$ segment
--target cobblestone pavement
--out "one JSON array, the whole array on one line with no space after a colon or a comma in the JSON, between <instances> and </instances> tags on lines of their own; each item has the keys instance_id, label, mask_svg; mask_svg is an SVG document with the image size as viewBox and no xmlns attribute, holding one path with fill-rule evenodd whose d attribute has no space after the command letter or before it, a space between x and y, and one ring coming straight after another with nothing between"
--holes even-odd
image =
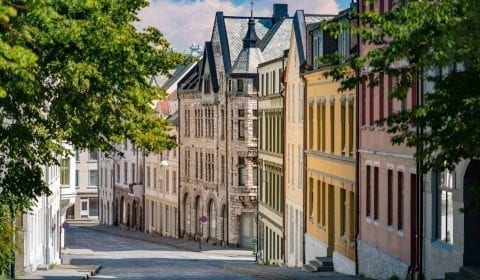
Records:
<instances>
[{"instance_id":1,"label":"cobblestone pavement","mask_svg":"<svg viewBox=\"0 0 480 280\"><path fill-rule=\"evenodd\" d=\"M63 263L75 265L99 265L103 267L93 279L234 279L309 279L313 278L334 279L353 279L336 273L309 273L293 268L286 268L268 267L255 264L250 250L226 249L216 246L202 246L202 252L197 252L198 243L192 241L167 238L156 239L149 235L138 232L121 231L114 227L90 226L71 226L66 233L66 247L62 252Z\"/></svg>"}]
</instances>

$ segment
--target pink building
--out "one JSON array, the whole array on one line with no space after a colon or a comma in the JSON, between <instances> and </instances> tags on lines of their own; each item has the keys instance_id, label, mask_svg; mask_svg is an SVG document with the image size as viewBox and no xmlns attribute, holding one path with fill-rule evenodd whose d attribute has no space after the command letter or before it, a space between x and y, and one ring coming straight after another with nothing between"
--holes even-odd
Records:
<instances>
[{"instance_id":1,"label":"pink building","mask_svg":"<svg viewBox=\"0 0 480 280\"><path fill-rule=\"evenodd\" d=\"M417 101L417 83L413 82L412 89L404 100L389 99L388 95L394 84L393 78L384 75L374 77L380 79L379 86L369 87L369 82L374 76L366 70L360 74L369 78L361 84L359 90L359 209L358 264L359 274L376 279L386 279L394 275L404 280L407 274L418 269L418 256L417 199L417 177L416 162L413 156L414 150L401 145L392 145L390 141L391 135L387 133L387 127L376 124L376 121L396 112L408 109L415 105ZM386 11L390 9L393 1L381 0L367 6L363 0L359 4L361 10L372 9ZM360 44L360 55L364 55L368 50L368 46Z\"/></svg>"}]
</instances>

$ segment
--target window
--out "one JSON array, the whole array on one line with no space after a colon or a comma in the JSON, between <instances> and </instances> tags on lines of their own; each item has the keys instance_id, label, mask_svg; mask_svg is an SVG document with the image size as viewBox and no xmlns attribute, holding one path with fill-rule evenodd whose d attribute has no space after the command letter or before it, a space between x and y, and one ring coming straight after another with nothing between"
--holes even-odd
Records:
<instances>
[{"instance_id":1,"label":"window","mask_svg":"<svg viewBox=\"0 0 480 280\"><path fill-rule=\"evenodd\" d=\"M89 198L89 216L98 216L98 198Z\"/></svg>"},{"instance_id":2,"label":"window","mask_svg":"<svg viewBox=\"0 0 480 280\"><path fill-rule=\"evenodd\" d=\"M127 180L128 176L128 163L126 162L124 162L124 184L127 184L128 178Z\"/></svg>"},{"instance_id":3,"label":"window","mask_svg":"<svg viewBox=\"0 0 480 280\"><path fill-rule=\"evenodd\" d=\"M256 166L254 166L252 171L253 175L253 186L258 186L258 167Z\"/></svg>"},{"instance_id":4,"label":"window","mask_svg":"<svg viewBox=\"0 0 480 280\"><path fill-rule=\"evenodd\" d=\"M60 178L60 184L64 186L66 186L70 184L70 160L67 158L65 158L61 160L61 164L60 171L61 169Z\"/></svg>"},{"instance_id":5,"label":"window","mask_svg":"<svg viewBox=\"0 0 480 280\"><path fill-rule=\"evenodd\" d=\"M388 183L387 190L388 194L387 194L388 214L388 218L387 220L388 226L392 226L393 224L393 172L392 170L388 170Z\"/></svg>"},{"instance_id":6,"label":"window","mask_svg":"<svg viewBox=\"0 0 480 280\"><path fill-rule=\"evenodd\" d=\"M151 185L151 177L150 168L148 165L147 170L147 178L146 183L147 187L150 187Z\"/></svg>"},{"instance_id":7,"label":"window","mask_svg":"<svg viewBox=\"0 0 480 280\"><path fill-rule=\"evenodd\" d=\"M453 244L453 196L452 191L455 187L455 173L451 173L447 171L441 172L435 172L436 178L436 194L437 198L436 203L436 238L448 244Z\"/></svg>"},{"instance_id":8,"label":"window","mask_svg":"<svg viewBox=\"0 0 480 280\"><path fill-rule=\"evenodd\" d=\"M80 160L80 153L79 149L76 149L75 152L75 159L78 163Z\"/></svg>"},{"instance_id":9,"label":"window","mask_svg":"<svg viewBox=\"0 0 480 280\"><path fill-rule=\"evenodd\" d=\"M366 193L366 215L367 217L371 217L371 166L367 166L366 179L366 184L367 188Z\"/></svg>"},{"instance_id":10,"label":"window","mask_svg":"<svg viewBox=\"0 0 480 280\"><path fill-rule=\"evenodd\" d=\"M346 149L346 118L345 113L346 115L346 106L345 102L342 102L341 107L341 153L343 156L347 152Z\"/></svg>"},{"instance_id":11,"label":"window","mask_svg":"<svg viewBox=\"0 0 480 280\"><path fill-rule=\"evenodd\" d=\"M342 188L341 190L340 188L340 236L344 236L346 233L346 226L347 222L346 213L347 206L346 197L346 190Z\"/></svg>"},{"instance_id":12,"label":"window","mask_svg":"<svg viewBox=\"0 0 480 280\"><path fill-rule=\"evenodd\" d=\"M93 151L89 151L89 160L92 161L97 161L98 159L98 151L94 150Z\"/></svg>"},{"instance_id":13,"label":"window","mask_svg":"<svg viewBox=\"0 0 480 280\"><path fill-rule=\"evenodd\" d=\"M245 120L242 119L241 121L239 118L238 123L238 139L240 140L244 140L245 138Z\"/></svg>"},{"instance_id":14,"label":"window","mask_svg":"<svg viewBox=\"0 0 480 280\"><path fill-rule=\"evenodd\" d=\"M331 139L330 148L330 152L333 154L335 151L335 107L333 102L330 107L330 141Z\"/></svg>"},{"instance_id":15,"label":"window","mask_svg":"<svg viewBox=\"0 0 480 280\"><path fill-rule=\"evenodd\" d=\"M131 173L132 175L131 174L132 181L130 182L135 183L135 165L133 162L131 165Z\"/></svg>"},{"instance_id":16,"label":"window","mask_svg":"<svg viewBox=\"0 0 480 280\"><path fill-rule=\"evenodd\" d=\"M403 230L404 222L404 179L403 172L398 172L398 226L398 230Z\"/></svg>"},{"instance_id":17,"label":"window","mask_svg":"<svg viewBox=\"0 0 480 280\"><path fill-rule=\"evenodd\" d=\"M79 170L75 170L75 186L78 187L79 187Z\"/></svg>"},{"instance_id":18,"label":"window","mask_svg":"<svg viewBox=\"0 0 480 280\"><path fill-rule=\"evenodd\" d=\"M225 181L225 157L223 154L221 157L221 183L224 183Z\"/></svg>"},{"instance_id":19,"label":"window","mask_svg":"<svg viewBox=\"0 0 480 280\"><path fill-rule=\"evenodd\" d=\"M374 167L374 220L378 220L379 218L379 169L378 167Z\"/></svg>"},{"instance_id":20,"label":"window","mask_svg":"<svg viewBox=\"0 0 480 280\"><path fill-rule=\"evenodd\" d=\"M170 177L169 170L166 170L165 173L165 182L166 186L165 184L165 190L167 194L170 190Z\"/></svg>"},{"instance_id":21,"label":"window","mask_svg":"<svg viewBox=\"0 0 480 280\"><path fill-rule=\"evenodd\" d=\"M245 186L245 167L243 166L238 168L238 185L241 186Z\"/></svg>"},{"instance_id":22,"label":"window","mask_svg":"<svg viewBox=\"0 0 480 280\"><path fill-rule=\"evenodd\" d=\"M81 203L81 210L83 211L87 211L88 209L88 201L84 200L82 200Z\"/></svg>"},{"instance_id":23,"label":"window","mask_svg":"<svg viewBox=\"0 0 480 280\"><path fill-rule=\"evenodd\" d=\"M154 188L157 188L157 169L155 168L153 168L153 184Z\"/></svg>"},{"instance_id":24,"label":"window","mask_svg":"<svg viewBox=\"0 0 480 280\"><path fill-rule=\"evenodd\" d=\"M237 92L242 92L244 91L244 87L243 80L239 79L237 81Z\"/></svg>"},{"instance_id":25,"label":"window","mask_svg":"<svg viewBox=\"0 0 480 280\"><path fill-rule=\"evenodd\" d=\"M185 110L185 136L190 136L190 110Z\"/></svg>"},{"instance_id":26,"label":"window","mask_svg":"<svg viewBox=\"0 0 480 280\"><path fill-rule=\"evenodd\" d=\"M89 170L89 186L98 186L98 170Z\"/></svg>"},{"instance_id":27,"label":"window","mask_svg":"<svg viewBox=\"0 0 480 280\"><path fill-rule=\"evenodd\" d=\"M253 125L253 138L258 138L258 119L254 119L253 121L252 119Z\"/></svg>"},{"instance_id":28,"label":"window","mask_svg":"<svg viewBox=\"0 0 480 280\"><path fill-rule=\"evenodd\" d=\"M244 167L245 163L245 158L243 157L239 157L238 160L238 165L243 165Z\"/></svg>"},{"instance_id":29,"label":"window","mask_svg":"<svg viewBox=\"0 0 480 280\"><path fill-rule=\"evenodd\" d=\"M175 193L177 192L177 173L176 171L172 171L172 192Z\"/></svg>"}]
</instances>

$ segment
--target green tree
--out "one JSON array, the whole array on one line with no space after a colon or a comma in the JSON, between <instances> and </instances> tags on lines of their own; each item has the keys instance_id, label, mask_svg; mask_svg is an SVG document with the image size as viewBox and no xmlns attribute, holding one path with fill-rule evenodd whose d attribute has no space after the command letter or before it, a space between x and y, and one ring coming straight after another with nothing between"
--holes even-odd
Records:
<instances>
[{"instance_id":1,"label":"green tree","mask_svg":"<svg viewBox=\"0 0 480 280\"><path fill-rule=\"evenodd\" d=\"M168 70L185 61L185 57L171 50L168 42L158 30L150 28L139 32L134 26L138 11L149 3L145 0L11 0L0 2L0 123L0 189L0 204L26 210L38 195L49 194L49 189L43 181L43 166L59 164L58 159L70 153L65 147L64 142L79 148L99 149L108 153L115 153L116 143L121 143L127 138L146 151L159 151L175 146L175 141L167 133L167 120L154 118L151 105L153 101L164 97L164 90L148 85L148 77L160 73L167 74ZM2 218L0 228L7 222Z\"/></svg>"},{"instance_id":2,"label":"green tree","mask_svg":"<svg viewBox=\"0 0 480 280\"><path fill-rule=\"evenodd\" d=\"M480 157L480 29L477 22L480 17L480 6L477 0L404 0L396 2L391 12L381 13L374 11L368 11L357 15L361 25L353 25L338 23L325 24L325 28L335 35L344 30L360 35L361 43L373 47L361 55L350 59L347 64L340 64L339 58L325 56L324 61L338 65L328 74L338 80L342 80L343 89L355 87L361 80L367 80L366 76L355 77L347 76L345 71L349 66L360 72L363 68L374 74L384 73L394 77L393 89L389 98L404 99L417 78L434 83L434 87L425 94L422 103L410 110L396 113L381 121L388 123L388 132L392 134L392 144L403 144L416 148L415 157L422 162L422 173L427 172L433 168L452 170L460 160ZM374 79L366 82L371 86L376 86L380 80L376 74ZM435 75L436 69L443 69L443 76ZM366 0L366 8L373 1ZM420 130L412 128L411 123Z\"/></svg>"}]
</instances>

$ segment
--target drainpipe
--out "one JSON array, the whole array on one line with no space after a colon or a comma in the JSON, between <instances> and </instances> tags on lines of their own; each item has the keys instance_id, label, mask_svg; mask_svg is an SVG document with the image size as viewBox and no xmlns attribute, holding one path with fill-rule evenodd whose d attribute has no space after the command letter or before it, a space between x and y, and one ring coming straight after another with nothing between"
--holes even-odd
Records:
<instances>
[{"instance_id":1,"label":"drainpipe","mask_svg":"<svg viewBox=\"0 0 480 280\"><path fill-rule=\"evenodd\" d=\"M178 93L178 88L177 90L177 94L178 118L178 126L176 127L177 133L178 150L177 159L177 176L176 180L177 184L177 232L177 238L180 238L182 234L181 233L181 201L180 203L181 195L181 185L182 185L180 180L181 178L180 174L182 165L181 164L181 159L180 161L182 154L181 146L182 148L181 141L181 120L180 115L182 111L180 99L180 93ZM179 87L178 85L177 88Z\"/></svg>"},{"instance_id":2,"label":"drainpipe","mask_svg":"<svg viewBox=\"0 0 480 280\"><path fill-rule=\"evenodd\" d=\"M356 164L355 172L356 182L356 192L355 199L356 197L355 208L355 212L356 214L354 226L355 224L355 274L358 275L359 273L358 245L358 240L360 232L359 221L360 223L360 159L359 146L360 126L360 122L359 118L360 114L360 104L359 100L360 94L360 87L357 81L356 90L355 102L356 118L355 131L356 137L355 142ZM360 55L360 34L357 33L357 57L361 56ZM360 6L357 1L356 11L358 15L360 12ZM360 19L357 14L357 26L360 26ZM355 71L358 79L360 76L360 70Z\"/></svg>"},{"instance_id":3,"label":"drainpipe","mask_svg":"<svg viewBox=\"0 0 480 280\"><path fill-rule=\"evenodd\" d=\"M303 198L303 237L302 235L303 249L302 264L304 265L306 262L306 254L305 245L306 243L305 236L307 232L307 205L306 207L307 201L307 192L306 188L307 166L307 161L305 155L306 141L307 137L306 129L306 125L305 108L307 100L307 81L304 75L302 75L302 79L304 86L303 98L304 102L303 107L304 112L303 113L303 152L302 150L303 158L303 175L302 173L303 178L302 182Z\"/></svg>"},{"instance_id":4,"label":"drainpipe","mask_svg":"<svg viewBox=\"0 0 480 280\"><path fill-rule=\"evenodd\" d=\"M418 210L417 208L418 216L418 223L417 221L418 229L417 233L418 235L418 247L417 251L418 257L417 256L418 264L418 270L419 278L421 278L423 273L423 202L423 196L424 182L423 177L422 162L417 160L417 174L416 181L417 179L418 199ZM423 85L423 71L419 71L417 75L417 105L419 106L423 105L424 88ZM417 125L416 130L417 135L419 134L423 134L423 128L419 128ZM416 149L424 149L421 145Z\"/></svg>"},{"instance_id":5,"label":"drainpipe","mask_svg":"<svg viewBox=\"0 0 480 280\"><path fill-rule=\"evenodd\" d=\"M283 178L282 182L283 188L283 212L283 243L284 263L287 264L288 262L288 258L286 252L286 230L285 232L286 226L286 221L287 221L285 208L286 206L286 195L287 193L285 181L286 175L286 170L285 166L286 158L285 148L286 138L286 132L285 134L286 128L286 96L285 92L286 92L285 77L279 77L279 79L282 78L283 89L279 89L283 104L282 105L282 133L281 138L283 139L281 148L282 150L282 157L283 163L282 161L283 169L282 167ZM284 53L284 57L282 60L282 68L283 76L285 76L285 56L288 57L288 53Z\"/></svg>"},{"instance_id":6,"label":"drainpipe","mask_svg":"<svg viewBox=\"0 0 480 280\"><path fill-rule=\"evenodd\" d=\"M229 171L228 165L229 167L229 148L228 150L229 137L228 133L225 133L226 138L225 145L225 159L226 157L225 164L225 170L226 174L225 178L226 196L226 216L227 214L226 221L226 228L224 224L224 230L226 230L226 246L229 246L229 212L229 183L228 185L229 178L228 169ZM225 102L226 106L225 113L225 126L227 129L228 125L228 121L227 121L229 114L228 107L229 93L225 93ZM233 134L233 132L231 129L231 133ZM228 129L225 130L228 131Z\"/></svg>"}]
</instances>

